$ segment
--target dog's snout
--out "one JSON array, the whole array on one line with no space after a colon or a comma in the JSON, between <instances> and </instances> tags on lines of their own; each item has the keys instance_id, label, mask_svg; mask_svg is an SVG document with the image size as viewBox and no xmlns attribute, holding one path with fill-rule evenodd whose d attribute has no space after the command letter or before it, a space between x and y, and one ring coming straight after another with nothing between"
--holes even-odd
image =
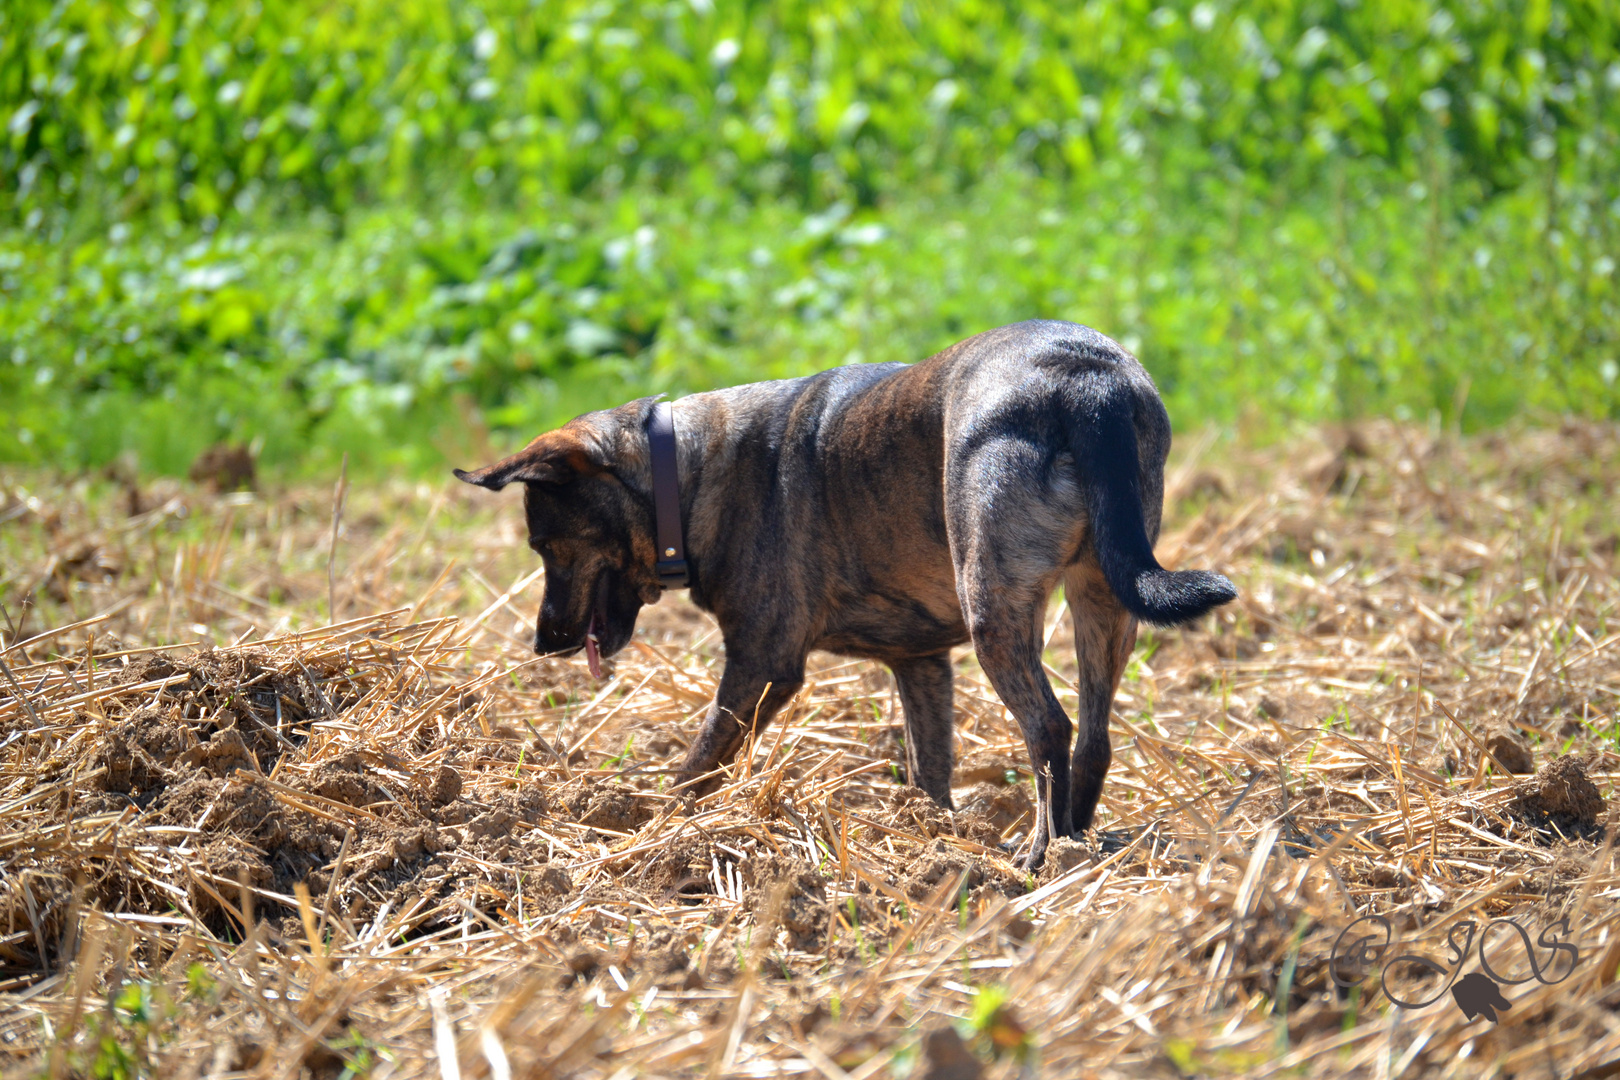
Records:
<instances>
[{"instance_id":1,"label":"dog's snout","mask_svg":"<svg viewBox=\"0 0 1620 1080\"><path fill-rule=\"evenodd\" d=\"M552 630L548 630L546 624L542 621L537 623L533 642L535 653L542 655L562 651L570 647L572 643L567 634Z\"/></svg>"}]
</instances>

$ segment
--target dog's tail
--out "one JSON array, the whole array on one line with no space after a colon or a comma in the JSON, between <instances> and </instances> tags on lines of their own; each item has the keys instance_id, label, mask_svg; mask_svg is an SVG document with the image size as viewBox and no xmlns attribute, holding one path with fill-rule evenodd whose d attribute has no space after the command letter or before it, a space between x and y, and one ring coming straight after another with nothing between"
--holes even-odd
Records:
<instances>
[{"instance_id":1,"label":"dog's tail","mask_svg":"<svg viewBox=\"0 0 1620 1080\"><path fill-rule=\"evenodd\" d=\"M1094 541L1104 576L1118 600L1134 617L1154 625L1172 625L1188 622L1237 597L1237 591L1229 579L1217 573L1195 570L1166 571L1156 560L1146 529L1142 499L1134 394L1120 387L1107 386L1070 415L1071 444L1084 484Z\"/></svg>"}]
</instances>

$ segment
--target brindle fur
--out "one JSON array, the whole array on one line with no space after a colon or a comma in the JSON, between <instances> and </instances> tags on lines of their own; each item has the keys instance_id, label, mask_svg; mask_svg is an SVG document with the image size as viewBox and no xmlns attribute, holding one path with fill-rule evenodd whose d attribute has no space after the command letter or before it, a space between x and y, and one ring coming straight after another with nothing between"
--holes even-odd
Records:
<instances>
[{"instance_id":1,"label":"brindle fur","mask_svg":"<svg viewBox=\"0 0 1620 1080\"><path fill-rule=\"evenodd\" d=\"M1089 829L1111 757L1107 718L1140 619L1157 623L1185 622L1236 596L1227 579L1200 571L1165 572L1154 559L1171 428L1150 376L1126 350L1093 329L1037 320L982 333L915 365L854 365L814 375L693 395L674 403L682 509L693 602L716 616L727 659L715 700L681 768L700 790L715 783L715 772L802 687L807 653L816 648L884 662L894 673L903 707L908 777L941 805L950 808L953 759L950 648L970 641L988 678L1021 727L1038 780L1038 811L1027 866L1041 865L1049 838ZM537 653L570 654L580 649L595 611L601 652L609 656L629 641L641 604L657 602L653 507L645 426L654 398L579 417L512 457L460 478L493 489L522 480L531 546L544 558L546 585L534 640ZM1079 737L1070 750L1072 727L1041 667L1042 621L1048 598L1060 582L1069 602L1079 665Z\"/></svg>"}]
</instances>

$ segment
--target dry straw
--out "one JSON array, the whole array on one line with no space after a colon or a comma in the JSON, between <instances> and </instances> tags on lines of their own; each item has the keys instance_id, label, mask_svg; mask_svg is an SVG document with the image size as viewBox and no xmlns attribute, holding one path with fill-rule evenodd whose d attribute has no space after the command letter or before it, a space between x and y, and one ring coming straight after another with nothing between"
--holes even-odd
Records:
<instances>
[{"instance_id":1,"label":"dry straw","mask_svg":"<svg viewBox=\"0 0 1620 1080\"><path fill-rule=\"evenodd\" d=\"M670 772L713 690L721 658L712 624L678 599L655 608L600 686L575 662L529 656L527 619L540 586L509 506L497 517L455 493L367 487L214 497L174 487L112 494L104 483L15 474L0 484L5 622L0 647L0 1046L6 1074L506 1077L1010 1075L1607 1076L1620 1056L1620 911L1611 818L1620 677L1613 428L1571 425L1462 442L1392 425L1329 434L1314 458L1296 444L1212 459L1205 439L1171 471L1166 562L1220 568L1241 584L1242 601L1198 627L1145 638L1117 700L1114 765L1096 839L1055 843L1048 867L1032 880L1013 861L1032 818L1022 742L967 654L959 666L958 811L948 814L895 781L897 702L881 668L826 657L782 722L700 799L679 790ZM1557 985L1513 984L1498 1022L1467 1018L1446 993L1421 1010L1392 1007L1376 977L1341 990L1328 959L1339 932L1366 914L1384 915L1402 950L1447 963L1446 936L1511 915L1536 934L1564 918L1582 959ZM1053 680L1071 706L1069 632L1055 604L1048 629ZM1384 981L1403 1000L1432 996L1440 986L1409 963ZM1488 939L1495 967L1529 972L1501 931ZM1566 975L1567 962L1537 946L1548 979ZM377 612L318 627L323 611ZM967 1047L919 1033L956 1027Z\"/></svg>"}]
</instances>

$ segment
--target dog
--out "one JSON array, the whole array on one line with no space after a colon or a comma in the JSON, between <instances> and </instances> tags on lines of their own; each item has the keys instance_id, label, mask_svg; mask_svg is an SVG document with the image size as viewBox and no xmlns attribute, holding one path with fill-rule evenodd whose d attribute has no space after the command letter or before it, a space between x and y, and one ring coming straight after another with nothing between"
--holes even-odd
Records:
<instances>
[{"instance_id":1,"label":"dog","mask_svg":"<svg viewBox=\"0 0 1620 1080\"><path fill-rule=\"evenodd\" d=\"M657 602L669 581L660 564L677 550L658 547L649 423L658 407L673 411L680 525L692 602L717 618L727 657L716 697L679 770L698 792L713 788L717 771L798 692L812 649L880 661L891 668L902 703L907 780L950 809L953 742L951 647L971 643L991 684L1020 726L1036 777L1037 813L1025 869L1042 866L1050 837L1078 835L1090 828L1110 762L1109 713L1140 622L1165 626L1188 622L1237 597L1232 582L1215 572L1163 569L1152 554L1162 515L1163 469L1171 438L1168 416L1150 376L1130 351L1093 329L1064 321L1029 321L978 334L918 363L853 364L806 377L698 393L661 406L655 397L580 416L502 461L456 477L491 490L522 481L530 547L544 560L544 591L534 639L536 653L567 656L585 649L592 668L630 641L641 606ZM1078 739L1042 668L1044 610L1059 583L1070 607L1078 662Z\"/></svg>"}]
</instances>

